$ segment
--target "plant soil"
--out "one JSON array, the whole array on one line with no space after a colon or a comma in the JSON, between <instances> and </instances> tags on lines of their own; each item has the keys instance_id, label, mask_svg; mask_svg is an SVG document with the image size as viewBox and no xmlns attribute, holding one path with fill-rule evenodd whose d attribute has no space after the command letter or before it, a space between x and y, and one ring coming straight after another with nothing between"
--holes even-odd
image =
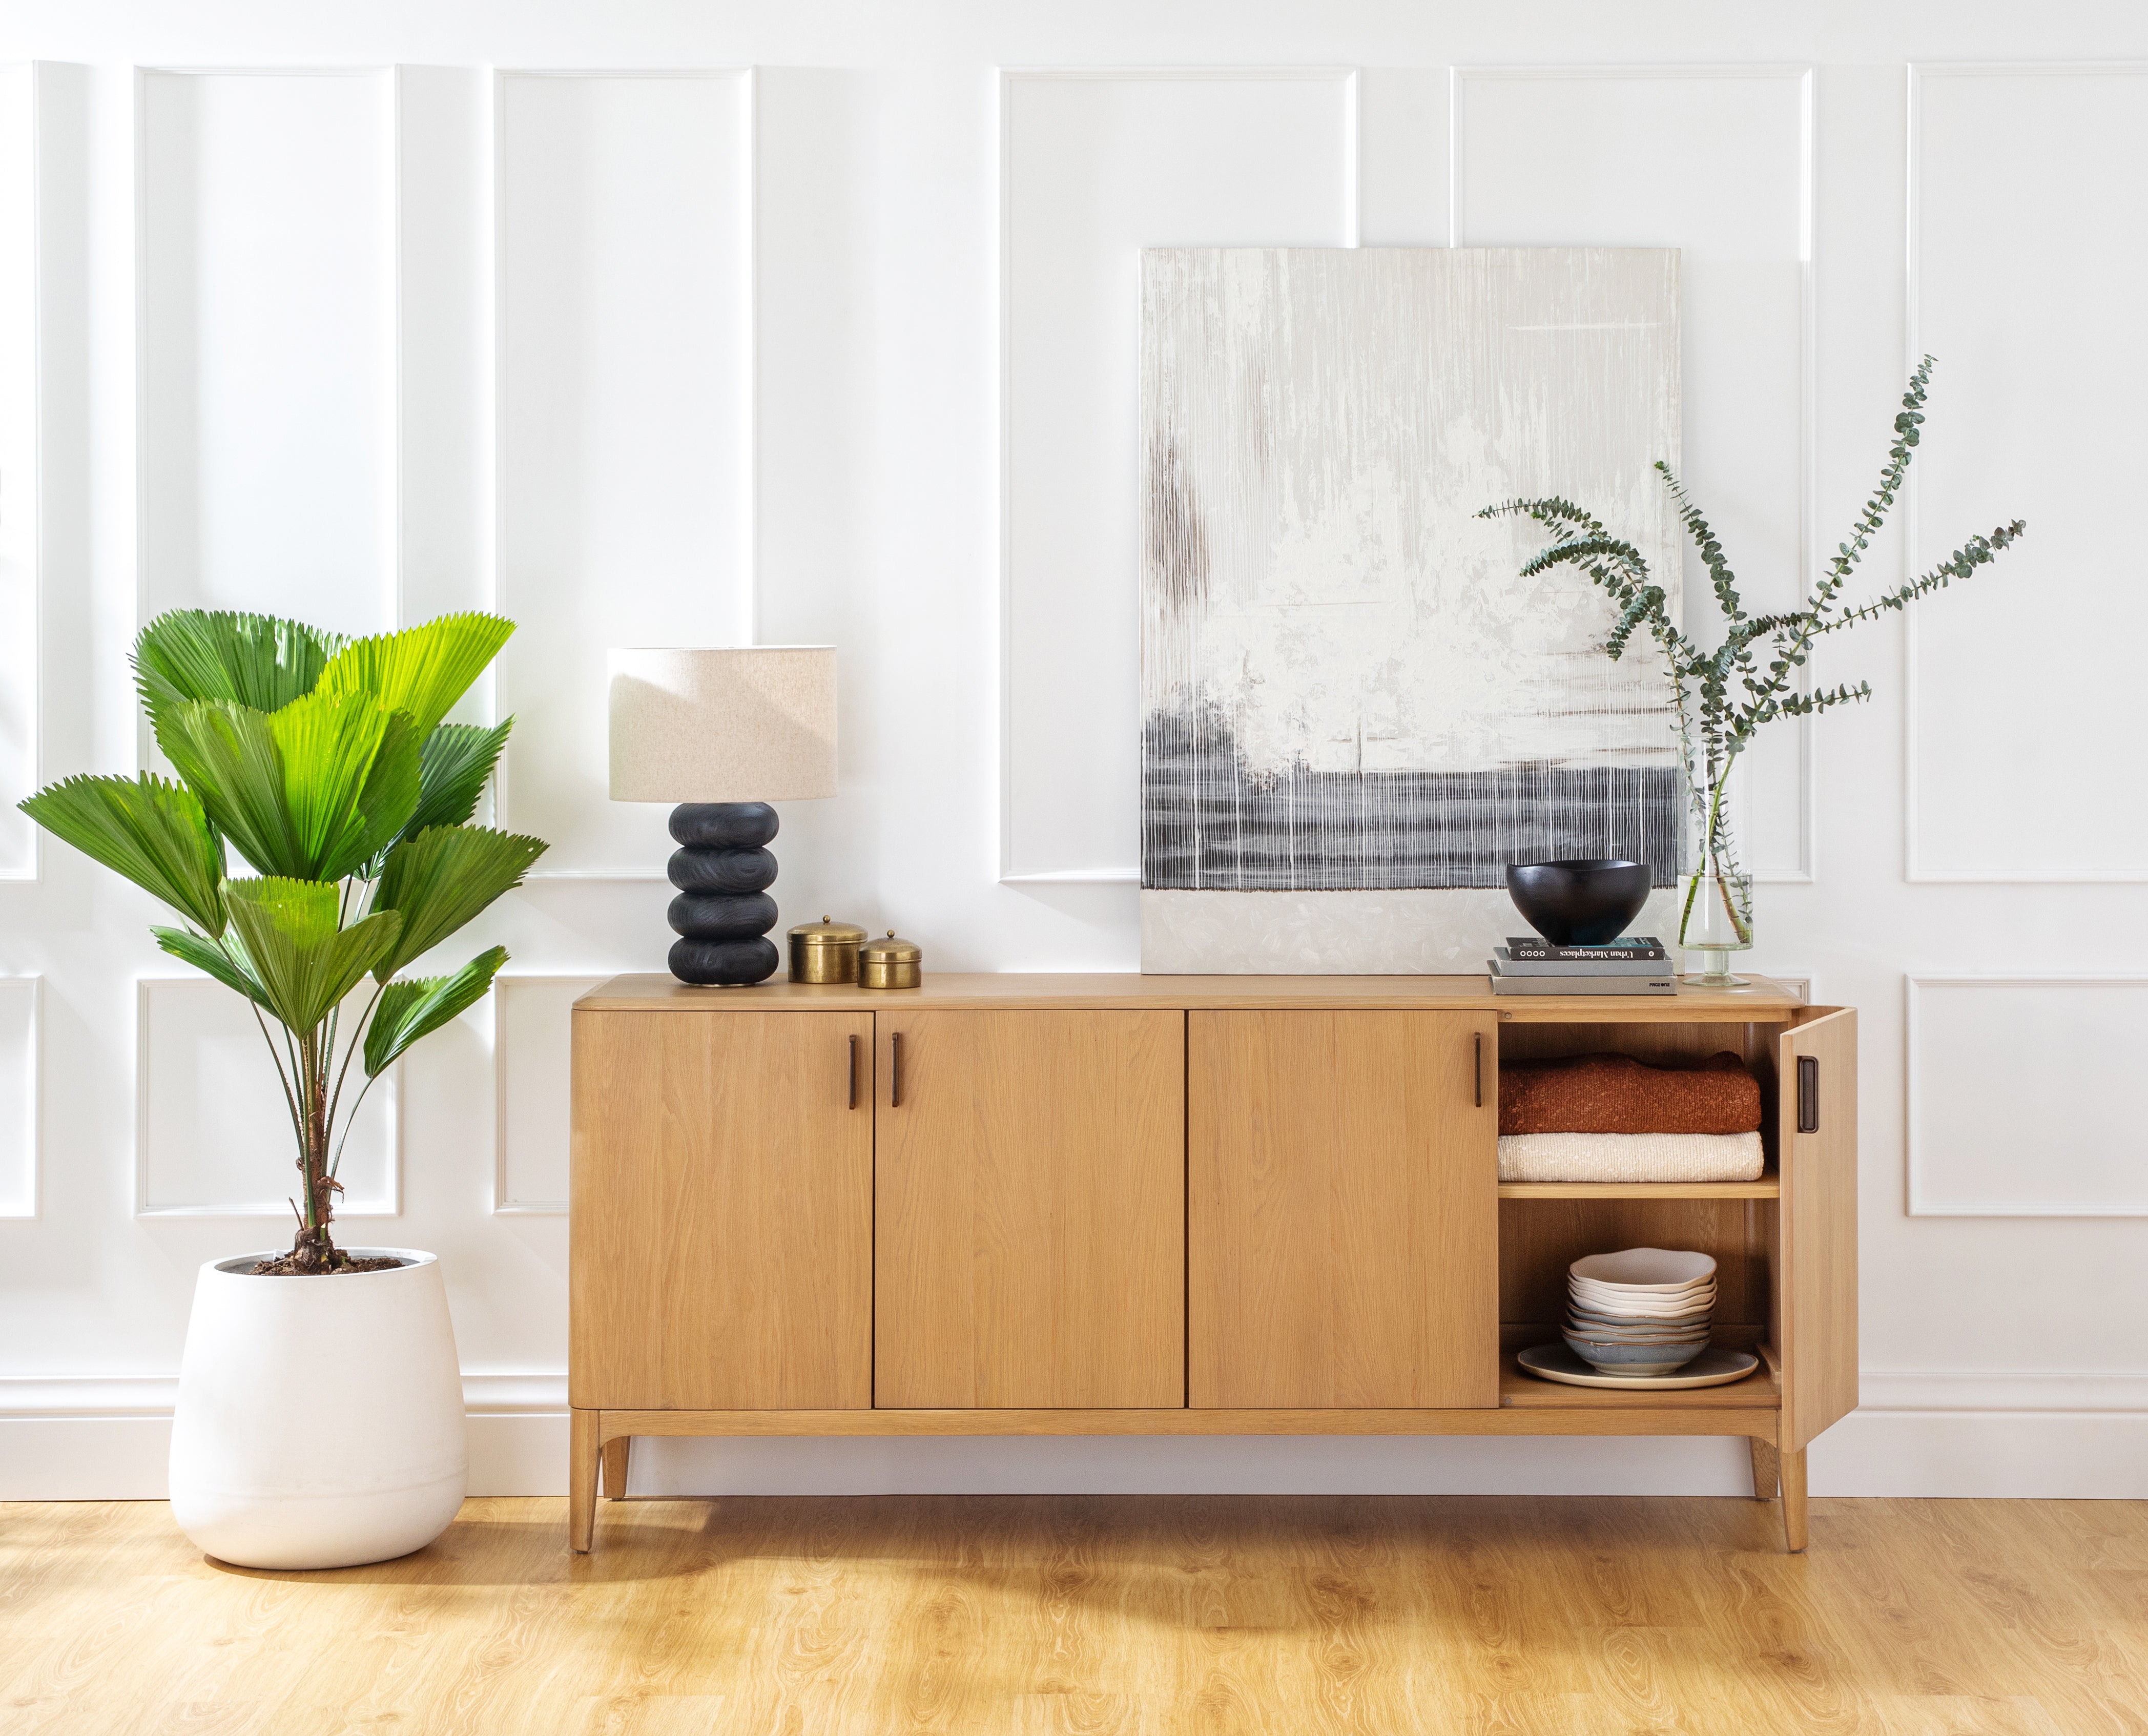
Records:
<instances>
[{"instance_id":1,"label":"plant soil","mask_svg":"<svg viewBox=\"0 0 2148 1736\"><path fill-rule=\"evenodd\" d=\"M404 1263L393 1257L351 1257L338 1252L334 1264L311 1263L292 1253L257 1262L252 1268L252 1275L295 1275L328 1276L365 1272L394 1268Z\"/></svg>"}]
</instances>

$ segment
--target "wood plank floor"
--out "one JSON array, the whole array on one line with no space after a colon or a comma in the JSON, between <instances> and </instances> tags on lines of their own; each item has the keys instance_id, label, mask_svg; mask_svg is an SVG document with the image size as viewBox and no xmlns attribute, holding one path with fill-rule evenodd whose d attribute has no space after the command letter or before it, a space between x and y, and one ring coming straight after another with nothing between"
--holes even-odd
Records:
<instances>
[{"instance_id":1,"label":"wood plank floor","mask_svg":"<svg viewBox=\"0 0 2148 1736\"><path fill-rule=\"evenodd\" d=\"M319 1574L257 1574L209 1563L183 1542L159 1503L0 1506L0 1731L28 1733L469 1732L496 1736L770 1733L2004 1733L2148 1732L2148 1503L1815 1500L1809 1554L1785 1556L1773 1506L1728 1499L1040 1497L606 1502L594 1556L568 1554L561 1500L472 1500L441 1542L396 1563Z\"/></svg>"}]
</instances>

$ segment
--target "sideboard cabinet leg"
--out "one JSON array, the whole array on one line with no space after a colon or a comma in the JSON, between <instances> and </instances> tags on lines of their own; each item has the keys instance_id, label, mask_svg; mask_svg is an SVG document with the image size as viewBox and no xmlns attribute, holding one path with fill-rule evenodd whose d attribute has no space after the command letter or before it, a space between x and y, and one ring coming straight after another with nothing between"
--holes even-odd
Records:
<instances>
[{"instance_id":1,"label":"sideboard cabinet leg","mask_svg":"<svg viewBox=\"0 0 2148 1736\"><path fill-rule=\"evenodd\" d=\"M571 1411L569 1532L570 1550L585 1553L592 1548L595 1511L595 1497L601 1453L601 1411L574 1407Z\"/></svg>"},{"instance_id":2,"label":"sideboard cabinet leg","mask_svg":"<svg viewBox=\"0 0 2148 1736\"><path fill-rule=\"evenodd\" d=\"M602 1450L604 1495L608 1501L625 1498L627 1488L630 1456L632 1442L630 1437L619 1437L605 1442Z\"/></svg>"},{"instance_id":3,"label":"sideboard cabinet leg","mask_svg":"<svg viewBox=\"0 0 2148 1736\"><path fill-rule=\"evenodd\" d=\"M1777 1494L1779 1476L1777 1450L1773 1443L1759 1437L1750 1437L1749 1441L1754 1498L1759 1502L1772 1501Z\"/></svg>"},{"instance_id":4,"label":"sideboard cabinet leg","mask_svg":"<svg viewBox=\"0 0 2148 1736\"><path fill-rule=\"evenodd\" d=\"M1806 1456L1804 1449L1782 1452L1779 1455L1779 1470L1783 1501L1783 1515L1787 1547L1790 1553L1801 1553L1807 1548L1808 1533Z\"/></svg>"}]
</instances>

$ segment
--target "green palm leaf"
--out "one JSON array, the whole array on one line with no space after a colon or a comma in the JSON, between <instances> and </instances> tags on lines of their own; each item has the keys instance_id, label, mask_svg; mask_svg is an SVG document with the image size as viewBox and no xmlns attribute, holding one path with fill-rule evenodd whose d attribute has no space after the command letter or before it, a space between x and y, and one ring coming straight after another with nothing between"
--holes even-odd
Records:
<instances>
[{"instance_id":1,"label":"green palm leaf","mask_svg":"<svg viewBox=\"0 0 2148 1736\"><path fill-rule=\"evenodd\" d=\"M317 1027L395 942L403 923L394 911L375 912L346 929L338 928L339 896L337 886L324 882L271 876L226 881L224 891L233 926L243 945L245 966L262 988L263 1002L288 1028L303 1034Z\"/></svg>"},{"instance_id":2,"label":"green palm leaf","mask_svg":"<svg viewBox=\"0 0 2148 1736\"><path fill-rule=\"evenodd\" d=\"M363 822L359 856L347 865L331 865L333 871L326 877L339 878L379 857L387 847L416 825L423 793L423 755L426 742L405 712L389 712L388 728L359 797L358 808Z\"/></svg>"},{"instance_id":3,"label":"green palm leaf","mask_svg":"<svg viewBox=\"0 0 2148 1736\"><path fill-rule=\"evenodd\" d=\"M440 617L416 627L353 641L344 646L321 672L319 691L329 694L366 693L386 709L409 713L420 732L429 732L469 688L514 630L513 622L490 615L469 613Z\"/></svg>"},{"instance_id":4,"label":"green palm leaf","mask_svg":"<svg viewBox=\"0 0 2148 1736\"><path fill-rule=\"evenodd\" d=\"M150 930L162 951L199 969L274 1012L264 990L239 963L214 942L189 931L154 926Z\"/></svg>"},{"instance_id":5,"label":"green palm leaf","mask_svg":"<svg viewBox=\"0 0 2148 1736\"><path fill-rule=\"evenodd\" d=\"M368 827L359 804L391 721L390 714L364 695L334 695L319 689L268 716L267 723L279 754L286 806L305 868L296 879L338 881L371 853L365 848Z\"/></svg>"},{"instance_id":6,"label":"green palm leaf","mask_svg":"<svg viewBox=\"0 0 2148 1736\"><path fill-rule=\"evenodd\" d=\"M388 856L373 904L374 911L395 911L402 913L402 931L395 946L374 966L376 977L384 983L404 966L468 921L503 893L519 884L528 867L548 847L545 840L481 827L434 827L395 847Z\"/></svg>"},{"instance_id":7,"label":"green palm leaf","mask_svg":"<svg viewBox=\"0 0 2148 1736\"><path fill-rule=\"evenodd\" d=\"M215 825L256 870L300 879L312 878L312 865L299 840L286 802L282 760L267 713L220 700L178 702L167 708L157 730L158 743Z\"/></svg>"},{"instance_id":8,"label":"green palm leaf","mask_svg":"<svg viewBox=\"0 0 2148 1736\"><path fill-rule=\"evenodd\" d=\"M221 847L201 802L187 789L147 773L134 780L116 776L77 776L48 787L19 804L32 819L98 861L147 890L213 936L222 935L225 918L219 886L223 874Z\"/></svg>"},{"instance_id":9,"label":"green palm leaf","mask_svg":"<svg viewBox=\"0 0 2148 1736\"><path fill-rule=\"evenodd\" d=\"M450 1021L484 996L508 955L504 947L494 946L449 976L394 981L382 991L365 1042L365 1067L369 1076L376 1076L414 1043Z\"/></svg>"},{"instance_id":10,"label":"green palm leaf","mask_svg":"<svg viewBox=\"0 0 2148 1736\"><path fill-rule=\"evenodd\" d=\"M223 700L268 712L277 710L312 690L326 664L344 644L342 638L299 622L258 615L188 610L167 612L150 623L138 637L133 655L138 690L154 726L170 706L187 700Z\"/></svg>"},{"instance_id":11,"label":"green palm leaf","mask_svg":"<svg viewBox=\"0 0 2148 1736\"><path fill-rule=\"evenodd\" d=\"M406 822L404 835L413 837L429 827L461 825L470 819L514 725L511 717L490 730L474 725L442 724L426 736L422 751L420 795L417 808Z\"/></svg>"}]
</instances>

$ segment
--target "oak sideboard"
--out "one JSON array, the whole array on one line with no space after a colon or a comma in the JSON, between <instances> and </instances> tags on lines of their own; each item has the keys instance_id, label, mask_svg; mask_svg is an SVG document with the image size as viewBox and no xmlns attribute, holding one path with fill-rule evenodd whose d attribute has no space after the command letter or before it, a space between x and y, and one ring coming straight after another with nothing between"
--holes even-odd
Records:
<instances>
[{"instance_id":1,"label":"oak sideboard","mask_svg":"<svg viewBox=\"0 0 2148 1736\"><path fill-rule=\"evenodd\" d=\"M1493 996L1485 979L941 975L908 991L778 983L725 992L650 975L615 977L574 1005L570 1226L571 1547L591 1547L598 1492L621 1497L635 1437L1004 1434L1725 1435L1749 1440L1756 1498L1780 1498L1788 1547L1805 1547L1805 1448L1857 1403L1855 1012L1801 1004L1776 983L1666 996ZM1649 1058L1738 1051L1762 1078L1768 1171L1751 1183L1503 1183L1496 1173L1497 1086L1502 1061L1610 1050ZM1686 1391L1609 1391L1547 1383L1519 1371L1514 1352L1559 1337L1567 1266L1581 1254L1640 1245L1702 1249L1718 1261L1717 1342L1757 1350L1759 1371L1738 1384Z\"/></svg>"}]
</instances>

